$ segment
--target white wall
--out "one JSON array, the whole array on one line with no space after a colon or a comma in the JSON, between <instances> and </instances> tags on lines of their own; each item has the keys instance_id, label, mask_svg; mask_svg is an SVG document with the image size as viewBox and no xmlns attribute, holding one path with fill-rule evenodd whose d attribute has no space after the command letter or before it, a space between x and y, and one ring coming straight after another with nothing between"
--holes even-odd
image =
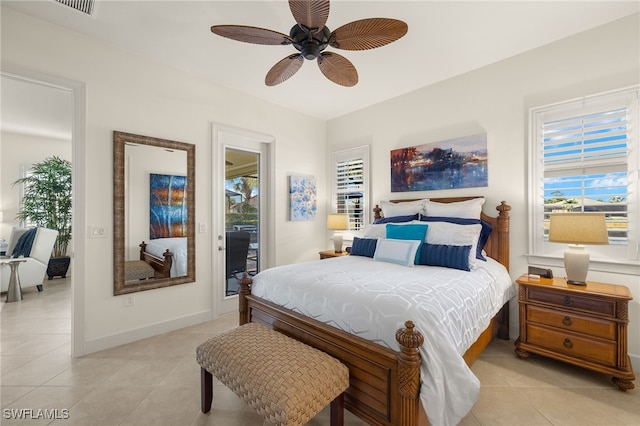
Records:
<instances>
[{"instance_id":1,"label":"white wall","mask_svg":"<svg viewBox=\"0 0 640 426\"><path fill-rule=\"evenodd\" d=\"M28 166L53 156L57 156L63 159L71 161L71 141L31 136L3 132L0 136L0 211L3 211L3 218L4 222L0 223L0 237L8 239L13 226L19 226L19 221L15 220L19 207L19 186L12 186L13 182L20 178L20 166Z\"/></svg>"},{"instance_id":2,"label":"white wall","mask_svg":"<svg viewBox=\"0 0 640 426\"><path fill-rule=\"evenodd\" d=\"M529 209L527 175L528 110L533 107L636 84L640 81L640 61L639 16L635 15L483 68L330 121L327 126L328 155L334 150L371 143L372 177L372 203L388 199L468 195L482 195L486 197L485 212L495 216L495 207L504 199L511 205L511 250L510 269L513 279L527 271L528 230L527 215ZM466 190L390 193L390 150L424 144L481 132L487 132L489 157L489 187ZM589 279L627 285L635 298L630 305L629 350L634 359L635 371L640 370L640 276L600 273L590 273ZM511 337L517 337L517 303L511 303ZM563 277L564 271L558 268L555 275Z\"/></svg>"},{"instance_id":3,"label":"white wall","mask_svg":"<svg viewBox=\"0 0 640 426\"><path fill-rule=\"evenodd\" d=\"M136 293L134 307L125 307L122 298L113 296L112 179L112 134L114 130L196 144L196 223L208 223L207 230L212 230L211 192L211 123L215 122L274 136L275 174L273 195L277 201L274 213L276 243L275 264L281 264L318 258L315 241L324 241L324 227L315 222L294 223L287 220L287 175L291 173L313 174L319 177L319 217L326 215L325 154L325 123L221 86L210 84L174 69L154 63L106 44L2 7L2 64L30 72L41 73L86 84L86 127L85 158L73 158L85 164L86 176L75 176L85 180L86 193L80 195L86 201L86 221L88 226L106 226L108 238L88 238L84 243L85 269L87 283L73 283L84 286L84 317L79 319L84 328L82 353L94 351L215 316L212 306L212 287L222 283L215 282L211 270L212 248L212 235L196 233L196 282Z\"/></svg>"}]
</instances>

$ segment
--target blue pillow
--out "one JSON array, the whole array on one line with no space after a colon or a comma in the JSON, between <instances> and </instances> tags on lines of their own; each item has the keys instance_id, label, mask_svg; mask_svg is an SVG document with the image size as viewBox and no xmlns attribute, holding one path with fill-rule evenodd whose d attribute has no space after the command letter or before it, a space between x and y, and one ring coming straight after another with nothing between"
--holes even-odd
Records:
<instances>
[{"instance_id":1,"label":"blue pillow","mask_svg":"<svg viewBox=\"0 0 640 426\"><path fill-rule=\"evenodd\" d=\"M411 224L397 225L389 222L386 226L386 238L392 239L411 240L417 240L423 242L425 241L425 236L428 228L428 224L418 224L420 223Z\"/></svg>"},{"instance_id":2,"label":"blue pillow","mask_svg":"<svg viewBox=\"0 0 640 426\"><path fill-rule=\"evenodd\" d=\"M467 271L470 271L469 258L471 247L470 245L465 246L443 245L423 243L421 247L418 251L418 265L439 266Z\"/></svg>"},{"instance_id":3,"label":"blue pillow","mask_svg":"<svg viewBox=\"0 0 640 426\"><path fill-rule=\"evenodd\" d=\"M354 237L350 253L350 255L363 256L373 258L376 249L377 239L371 239Z\"/></svg>"},{"instance_id":4,"label":"blue pillow","mask_svg":"<svg viewBox=\"0 0 640 426\"><path fill-rule=\"evenodd\" d=\"M374 220L374 224L399 223L409 222L414 220L418 220L420 215L416 214L414 215L401 216L397 216L386 218L381 218Z\"/></svg>"},{"instance_id":5,"label":"blue pillow","mask_svg":"<svg viewBox=\"0 0 640 426\"><path fill-rule=\"evenodd\" d=\"M421 216L419 221L432 222L445 222L466 225L481 224L482 227L477 246L476 253L476 258L485 261L487 260L482 254L483 249L487 242L493 228L490 224L479 219L449 217L429 216Z\"/></svg>"},{"instance_id":6,"label":"blue pillow","mask_svg":"<svg viewBox=\"0 0 640 426\"><path fill-rule=\"evenodd\" d=\"M399 225L388 223L386 226L386 238L390 239L405 240L416 240L414 241L424 242L428 226L428 224L407 224ZM416 253L414 264L418 264L419 249Z\"/></svg>"}]
</instances>

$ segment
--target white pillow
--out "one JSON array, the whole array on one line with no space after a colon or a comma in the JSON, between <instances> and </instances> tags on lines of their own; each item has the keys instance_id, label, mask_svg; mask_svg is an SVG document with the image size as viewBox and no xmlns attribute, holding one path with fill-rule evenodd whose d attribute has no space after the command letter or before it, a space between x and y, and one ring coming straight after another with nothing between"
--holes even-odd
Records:
<instances>
[{"instance_id":1,"label":"white pillow","mask_svg":"<svg viewBox=\"0 0 640 426\"><path fill-rule=\"evenodd\" d=\"M463 225L445 222L422 222L428 224L426 236L426 243L430 244L453 245L472 245L469 255L469 264L472 268L477 265L476 252L479 238L482 227L482 224L470 225Z\"/></svg>"},{"instance_id":2,"label":"white pillow","mask_svg":"<svg viewBox=\"0 0 640 426\"><path fill-rule=\"evenodd\" d=\"M423 200L419 200L408 202L395 203L388 201L381 201L380 206L382 209L382 213L383 217L388 218L398 216L403 216L419 214L425 214L423 202L428 200L426 199Z\"/></svg>"},{"instance_id":3,"label":"white pillow","mask_svg":"<svg viewBox=\"0 0 640 426\"><path fill-rule=\"evenodd\" d=\"M416 253L421 244L421 241L411 240L400 240L381 238L377 242L376 248L373 259L377 261L383 261L408 266L413 266L415 261Z\"/></svg>"},{"instance_id":4,"label":"white pillow","mask_svg":"<svg viewBox=\"0 0 640 426\"><path fill-rule=\"evenodd\" d=\"M386 224L369 224L364 226L361 231L361 235L357 235L358 237L375 239L380 238L385 238L386 234Z\"/></svg>"},{"instance_id":5,"label":"white pillow","mask_svg":"<svg viewBox=\"0 0 640 426\"><path fill-rule=\"evenodd\" d=\"M448 203L441 203L428 200L423 201L425 213L426 216L451 217L474 219L480 219L481 217L482 207L485 201L485 198L475 198L470 200Z\"/></svg>"}]
</instances>

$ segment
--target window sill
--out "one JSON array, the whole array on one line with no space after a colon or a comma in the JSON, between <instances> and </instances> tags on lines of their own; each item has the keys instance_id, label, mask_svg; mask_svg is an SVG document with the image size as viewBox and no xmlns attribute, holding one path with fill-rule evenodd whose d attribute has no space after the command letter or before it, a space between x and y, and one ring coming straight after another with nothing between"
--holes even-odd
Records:
<instances>
[{"instance_id":1,"label":"window sill","mask_svg":"<svg viewBox=\"0 0 640 426\"><path fill-rule=\"evenodd\" d=\"M632 262L634 261L624 262L606 261L599 259L591 259L589 266L589 270L594 271L627 275L640 276L640 262ZM526 256L529 264L540 266L556 267L563 268L564 266L564 262L563 258L556 257L535 255L527 254Z\"/></svg>"}]
</instances>

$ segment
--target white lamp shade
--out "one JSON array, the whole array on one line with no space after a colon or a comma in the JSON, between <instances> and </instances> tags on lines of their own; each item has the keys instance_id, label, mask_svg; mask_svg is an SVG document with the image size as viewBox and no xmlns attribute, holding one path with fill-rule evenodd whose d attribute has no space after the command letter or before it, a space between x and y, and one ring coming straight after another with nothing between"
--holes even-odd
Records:
<instances>
[{"instance_id":1,"label":"white lamp shade","mask_svg":"<svg viewBox=\"0 0 640 426\"><path fill-rule=\"evenodd\" d=\"M347 230L349 223L349 218L348 214L329 214L327 218L327 228L330 230Z\"/></svg>"}]
</instances>

